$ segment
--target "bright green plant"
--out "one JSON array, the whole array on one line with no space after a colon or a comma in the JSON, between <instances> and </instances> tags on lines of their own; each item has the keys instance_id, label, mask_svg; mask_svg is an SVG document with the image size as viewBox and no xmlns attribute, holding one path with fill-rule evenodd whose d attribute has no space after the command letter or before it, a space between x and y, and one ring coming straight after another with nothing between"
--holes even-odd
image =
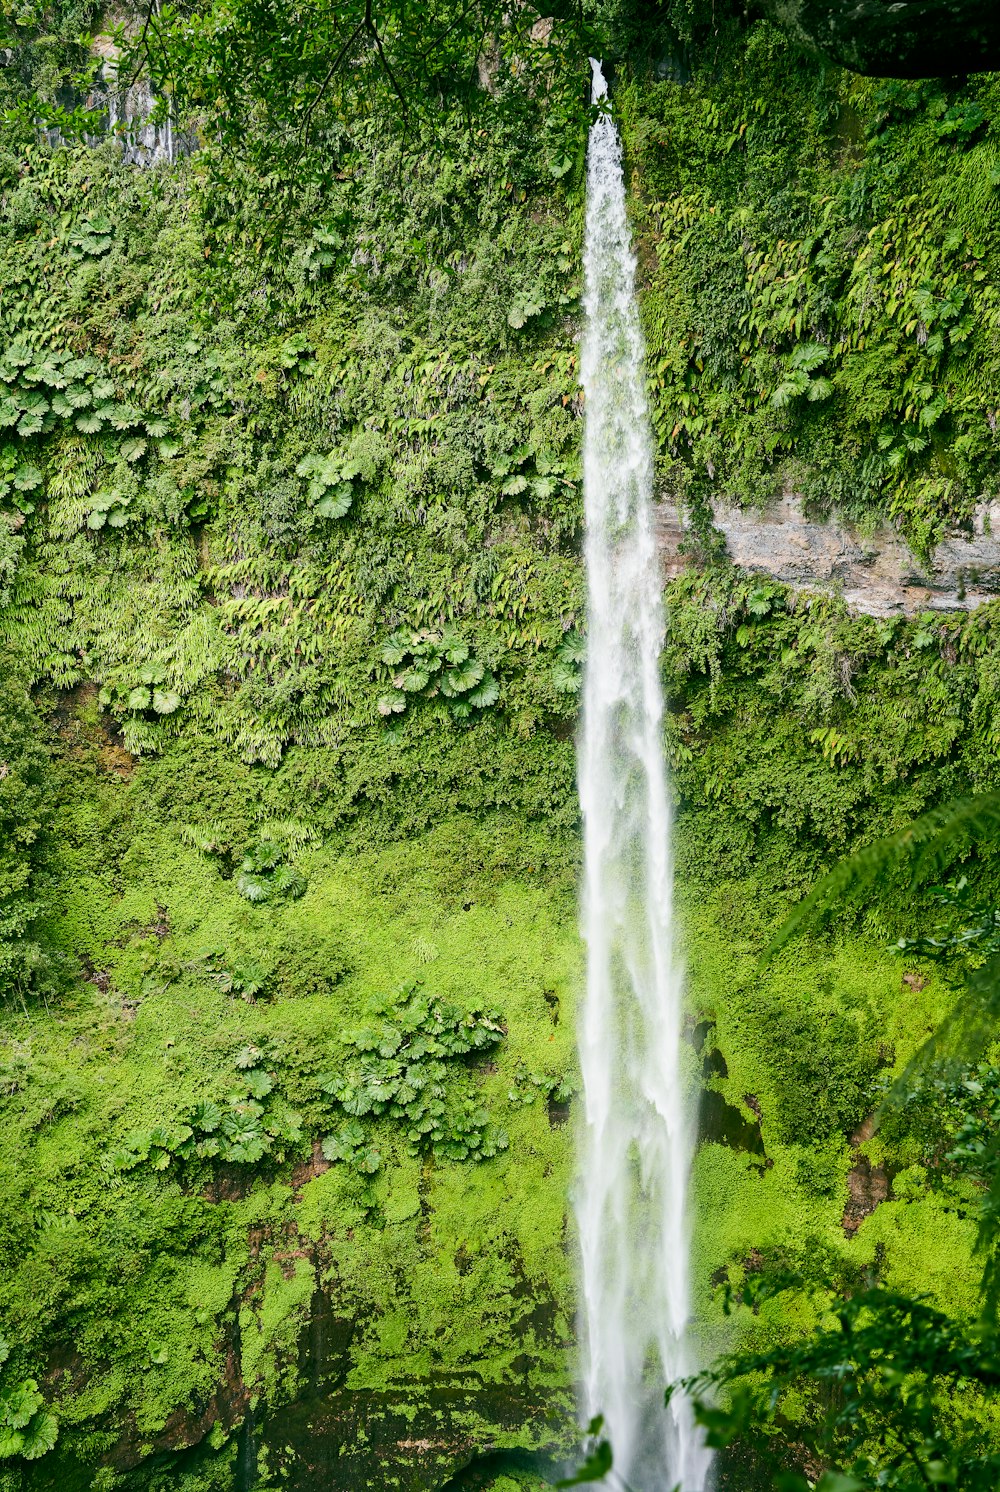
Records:
<instances>
[{"instance_id":1,"label":"bright green plant","mask_svg":"<svg viewBox=\"0 0 1000 1492\"><path fill-rule=\"evenodd\" d=\"M334 519L344 517L350 509L355 495L354 481L361 473L361 463L333 453L325 455L308 455L296 467L296 475L309 478L307 494L317 516Z\"/></svg>"},{"instance_id":2,"label":"bright green plant","mask_svg":"<svg viewBox=\"0 0 1000 1492\"><path fill-rule=\"evenodd\" d=\"M255 1165L267 1156L279 1164L298 1151L305 1137L300 1117L276 1091L276 1074L259 1068L263 1053L248 1047L238 1054L234 1063L238 1074L233 1089L221 1100L207 1098L180 1112L175 1121L132 1134L125 1144L105 1153L104 1166L110 1173L126 1173L146 1166L155 1171L166 1171L173 1163L179 1166L203 1164L217 1160L228 1164Z\"/></svg>"},{"instance_id":3,"label":"bright green plant","mask_svg":"<svg viewBox=\"0 0 1000 1492\"><path fill-rule=\"evenodd\" d=\"M52 1449L58 1437L58 1423L54 1414L47 1408L36 1381L30 1378L12 1382L9 1373L0 1372L0 1460L19 1458L29 1461L38 1460ZM8 1343L0 1337L0 1371L9 1357L10 1351Z\"/></svg>"},{"instance_id":4,"label":"bright green plant","mask_svg":"<svg viewBox=\"0 0 1000 1492\"><path fill-rule=\"evenodd\" d=\"M458 1079L448 1070L451 1060L496 1047L507 1031L497 1011L463 1011L421 992L418 984L402 987L383 1025L356 1033L351 1042L356 1055L347 1061L344 1070L321 1077L320 1088L352 1122L324 1140L324 1152L329 1159L346 1159L366 1170L378 1169L378 1152L371 1147L357 1121L365 1117L384 1118L403 1123L412 1154L430 1151L438 1157L454 1160L485 1160L507 1146L506 1134L491 1125L472 1078Z\"/></svg>"},{"instance_id":5,"label":"bright green plant","mask_svg":"<svg viewBox=\"0 0 1000 1492\"><path fill-rule=\"evenodd\" d=\"M495 703L499 696L499 687L494 677L480 661L471 656L469 646L454 627L446 627L440 630L428 629L417 632L398 631L389 638L382 648L382 662L387 668L397 670L391 674L392 693L386 693L379 697L378 706L381 715L389 716L405 711L409 697L418 696L428 699L443 698L455 720L469 719L475 711L484 709Z\"/></svg>"}]
</instances>

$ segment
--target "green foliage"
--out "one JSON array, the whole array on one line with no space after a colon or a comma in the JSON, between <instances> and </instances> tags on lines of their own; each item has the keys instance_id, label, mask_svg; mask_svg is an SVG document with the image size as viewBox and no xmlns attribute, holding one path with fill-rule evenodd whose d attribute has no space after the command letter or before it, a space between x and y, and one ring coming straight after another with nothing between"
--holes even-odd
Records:
<instances>
[{"instance_id":1,"label":"green foliage","mask_svg":"<svg viewBox=\"0 0 1000 1492\"><path fill-rule=\"evenodd\" d=\"M275 1075L257 1067L263 1054L245 1048L233 1062L239 1074L223 1102L207 1098L180 1112L175 1121L131 1134L123 1145L106 1152L101 1164L112 1175L148 1166L152 1171L167 1171L174 1162L181 1167L198 1166L214 1160L236 1165L256 1166L266 1157L278 1163L300 1151L304 1136L300 1117L276 1091Z\"/></svg>"},{"instance_id":2,"label":"green foliage","mask_svg":"<svg viewBox=\"0 0 1000 1492\"><path fill-rule=\"evenodd\" d=\"M860 1031L858 1021L841 1012L823 1010L821 999L797 1011L777 1008L767 1020L767 1044L779 1099L775 1116L778 1135L786 1142L805 1145L818 1144L836 1135L847 1136L872 1111L876 1098L876 1079L882 1056L877 1042Z\"/></svg>"},{"instance_id":3,"label":"green foliage","mask_svg":"<svg viewBox=\"0 0 1000 1492\"><path fill-rule=\"evenodd\" d=\"M416 984L401 988L390 1010L390 1019L377 1027L354 1034L353 1045L361 1057L347 1063L345 1071L320 1078L321 1089L354 1121L324 1141L324 1153L330 1160L349 1160L361 1170L373 1172L380 1163L378 1151L365 1146L365 1132L356 1120L369 1115L403 1123L412 1155L426 1150L445 1160L486 1160L507 1147L505 1132L492 1127L473 1080L456 1083L449 1073L449 1060L494 1048L507 1032L498 1012L467 1011L422 993Z\"/></svg>"},{"instance_id":4,"label":"green foliage","mask_svg":"<svg viewBox=\"0 0 1000 1492\"><path fill-rule=\"evenodd\" d=\"M41 722L21 678L6 665L0 665L0 1002L24 1002L30 993L43 992L53 984L54 967L36 934L36 922L47 906L43 888L45 837L53 807L53 790L48 768L48 753L43 741Z\"/></svg>"},{"instance_id":5,"label":"green foliage","mask_svg":"<svg viewBox=\"0 0 1000 1492\"><path fill-rule=\"evenodd\" d=\"M479 660L471 657L468 645L455 627L446 627L440 631L396 632L384 644L381 655L382 662L388 669L401 671L390 674L393 693L382 694L378 702L379 712L386 717L400 713L407 707L408 696L418 695L425 699L444 698L455 720L466 720L473 716L473 712L495 704L499 696L499 687L495 679Z\"/></svg>"},{"instance_id":6,"label":"green foliage","mask_svg":"<svg viewBox=\"0 0 1000 1492\"><path fill-rule=\"evenodd\" d=\"M754 504L791 487L826 512L832 505L865 522L888 513L922 549L933 544L946 523L965 516L1000 477L994 404L997 303L996 143L987 123L998 107L996 77L913 82L864 79L838 72L798 53L774 28L713 16L711 37L682 57L674 43L672 79L650 81L636 55L638 77L618 103L643 200L641 218L647 272L644 302L654 414L662 461L682 494L732 496Z\"/></svg>"},{"instance_id":7,"label":"green foliage","mask_svg":"<svg viewBox=\"0 0 1000 1492\"><path fill-rule=\"evenodd\" d=\"M294 819L277 820L271 819L260 824L254 836L240 853L235 885L239 894L251 903L258 904L275 899L299 899L305 892L309 883L294 862L295 854L308 844L315 843L319 837L315 830ZM207 856L220 857L224 867L235 858L232 843L218 825L203 826L186 824L181 827L181 836ZM153 703L157 709L155 693Z\"/></svg>"},{"instance_id":8,"label":"green foliage","mask_svg":"<svg viewBox=\"0 0 1000 1492\"><path fill-rule=\"evenodd\" d=\"M709 1445L723 1449L739 1434L752 1434L775 1475L774 1485L784 1492L808 1492L812 1483L804 1476L781 1469L785 1460L775 1429L790 1396L800 1398L805 1384L815 1385L809 1406L805 1445L820 1464L837 1468L824 1473L817 1486L827 1492L864 1492L883 1487L913 1492L930 1486L984 1492L995 1487L1000 1461L989 1411L983 1414L983 1396L991 1402L1000 1386L1000 1364L993 1335L971 1332L926 1304L880 1289L867 1289L834 1304L834 1323L797 1345L768 1352L738 1354L687 1383L696 1394L737 1383L728 1407L719 1408L702 1398L696 1408ZM742 1292L745 1302L758 1309L764 1301L788 1290L801 1290L806 1282L792 1273L778 1271L756 1280Z\"/></svg>"},{"instance_id":9,"label":"green foliage","mask_svg":"<svg viewBox=\"0 0 1000 1492\"><path fill-rule=\"evenodd\" d=\"M54 1446L58 1437L58 1423L56 1417L48 1408L35 1380L31 1378L15 1381L5 1364L10 1354L9 1344L0 1337L0 1460L20 1458L26 1461L34 1461L46 1455Z\"/></svg>"}]
</instances>

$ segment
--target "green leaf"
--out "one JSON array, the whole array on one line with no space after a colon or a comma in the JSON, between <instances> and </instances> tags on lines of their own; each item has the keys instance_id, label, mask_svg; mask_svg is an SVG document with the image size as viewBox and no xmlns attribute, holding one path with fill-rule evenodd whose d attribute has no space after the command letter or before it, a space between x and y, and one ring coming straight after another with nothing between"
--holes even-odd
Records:
<instances>
[{"instance_id":1,"label":"green leaf","mask_svg":"<svg viewBox=\"0 0 1000 1492\"><path fill-rule=\"evenodd\" d=\"M23 492L35 489L42 483L43 479L41 471L33 465L25 464L18 467L14 475L14 485L16 489Z\"/></svg>"},{"instance_id":2,"label":"green leaf","mask_svg":"<svg viewBox=\"0 0 1000 1492\"><path fill-rule=\"evenodd\" d=\"M115 430L124 431L141 422L139 414L133 407L126 404L115 404L102 405L102 412L106 411L106 415Z\"/></svg>"},{"instance_id":3,"label":"green leaf","mask_svg":"<svg viewBox=\"0 0 1000 1492\"><path fill-rule=\"evenodd\" d=\"M352 505L353 497L353 490L349 483L340 483L335 487L326 491L317 503L315 511L320 516L332 519L337 519L346 515Z\"/></svg>"},{"instance_id":4,"label":"green leaf","mask_svg":"<svg viewBox=\"0 0 1000 1492\"><path fill-rule=\"evenodd\" d=\"M28 1461L39 1459L53 1449L58 1437L58 1422L54 1414L44 1409L33 1418L22 1435L21 1455Z\"/></svg>"},{"instance_id":5,"label":"green leaf","mask_svg":"<svg viewBox=\"0 0 1000 1492\"><path fill-rule=\"evenodd\" d=\"M133 463L137 461L145 454L147 447L147 440L143 437L132 437L121 443L120 450L121 454L128 462Z\"/></svg>"},{"instance_id":6,"label":"green leaf","mask_svg":"<svg viewBox=\"0 0 1000 1492\"><path fill-rule=\"evenodd\" d=\"M202 1100L190 1112L189 1119L192 1127L204 1133L212 1133L220 1126L222 1119L222 1111L217 1104L210 1100Z\"/></svg>"},{"instance_id":7,"label":"green leaf","mask_svg":"<svg viewBox=\"0 0 1000 1492\"><path fill-rule=\"evenodd\" d=\"M26 1379L9 1390L0 1399L0 1414L6 1426L16 1429L23 1429L29 1422L36 1411L43 1403L43 1398L37 1387L37 1383L32 1379Z\"/></svg>"},{"instance_id":8,"label":"green leaf","mask_svg":"<svg viewBox=\"0 0 1000 1492\"><path fill-rule=\"evenodd\" d=\"M75 427L81 434L94 434L101 430L103 421L99 414L91 410L77 416L74 422Z\"/></svg>"},{"instance_id":9,"label":"green leaf","mask_svg":"<svg viewBox=\"0 0 1000 1492\"><path fill-rule=\"evenodd\" d=\"M602 1480L613 1469L613 1457L611 1448L607 1440L601 1440L587 1458L578 1472L573 1476L555 1482L556 1488L567 1488ZM591 1420L587 1434L595 1437L603 1426L603 1416L598 1416Z\"/></svg>"},{"instance_id":10,"label":"green leaf","mask_svg":"<svg viewBox=\"0 0 1000 1492\"><path fill-rule=\"evenodd\" d=\"M581 687L582 679L579 670L571 664L561 661L554 666L552 674L553 686L556 691L562 693L578 693Z\"/></svg>"},{"instance_id":11,"label":"green leaf","mask_svg":"<svg viewBox=\"0 0 1000 1492\"><path fill-rule=\"evenodd\" d=\"M172 714L178 710L182 701L179 695L171 691L154 690L152 696L152 707L157 714L162 715Z\"/></svg>"},{"instance_id":12,"label":"green leaf","mask_svg":"<svg viewBox=\"0 0 1000 1492\"><path fill-rule=\"evenodd\" d=\"M267 901L270 894L270 888L261 877L242 870L236 879L236 888L239 894L252 903L261 903Z\"/></svg>"},{"instance_id":13,"label":"green leaf","mask_svg":"<svg viewBox=\"0 0 1000 1492\"><path fill-rule=\"evenodd\" d=\"M499 696L499 686L492 674L486 674L478 687L465 696L465 700L474 707L480 709L489 707L496 703Z\"/></svg>"},{"instance_id":14,"label":"green leaf","mask_svg":"<svg viewBox=\"0 0 1000 1492\"><path fill-rule=\"evenodd\" d=\"M127 708L136 711L148 709L152 703L150 690L145 687L135 687L130 691L127 701ZM93 519L96 514L91 514L89 518ZM103 513L100 516L103 522Z\"/></svg>"}]
</instances>

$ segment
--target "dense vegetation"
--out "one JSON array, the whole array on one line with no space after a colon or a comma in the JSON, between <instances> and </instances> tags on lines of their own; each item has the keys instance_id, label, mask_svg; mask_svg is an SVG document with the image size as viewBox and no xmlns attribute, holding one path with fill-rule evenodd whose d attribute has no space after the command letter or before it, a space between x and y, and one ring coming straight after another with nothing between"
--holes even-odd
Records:
<instances>
[{"instance_id":1,"label":"dense vegetation","mask_svg":"<svg viewBox=\"0 0 1000 1492\"><path fill-rule=\"evenodd\" d=\"M1 141L0 700L0 1336L0 1488L220 1488L295 1484L317 1443L353 1485L440 1485L481 1447L571 1449L569 1190L577 832L572 744L583 647L576 335L585 107L570 48L540 39L524 88L514 53L489 57L485 79L399 116L381 83L346 114L332 86L313 111L309 151L261 131L238 161L211 143L173 167L131 168L115 143L40 143L25 111L11 107ZM892 516L922 546L996 490L996 80L893 85L853 79L799 56L766 24L680 34L634 32L627 7L591 17L631 59L616 90L634 195L661 485L696 513L703 566L673 582L665 659L692 1025L691 1067L727 1117L698 1151L698 1314L707 1352L734 1342L717 1290L820 1258L825 1293L763 1289L738 1338L750 1351L784 1350L868 1275L892 1293L927 1292L951 1332L977 1314L979 1177L937 1185L948 1125L925 1091L874 1136L864 1121L953 998L919 946L894 959L883 945L926 926L904 876L887 875L865 910L757 965L773 926L828 861L952 795L997 784L998 610L883 622L734 573L715 555L707 500L722 493L755 503L788 485L867 522ZM72 7L10 25L17 65L0 73L5 103L58 87L88 59L73 37L96 17ZM844 1231L851 1189L866 1167L893 1176L893 1195ZM789 1465L812 1406L791 1392L777 1430ZM499 1489L538 1483L517 1459L484 1465ZM996 892L996 865L983 851L966 867L985 901Z\"/></svg>"}]
</instances>

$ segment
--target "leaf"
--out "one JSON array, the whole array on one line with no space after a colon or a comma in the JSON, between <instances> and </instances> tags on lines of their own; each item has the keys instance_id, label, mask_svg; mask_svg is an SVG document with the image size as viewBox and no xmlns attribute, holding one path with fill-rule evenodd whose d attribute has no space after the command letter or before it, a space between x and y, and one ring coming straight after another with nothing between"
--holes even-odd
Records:
<instances>
[{"instance_id":1,"label":"leaf","mask_svg":"<svg viewBox=\"0 0 1000 1492\"><path fill-rule=\"evenodd\" d=\"M261 1059L262 1053L258 1047L249 1045L242 1048L237 1054L234 1060L234 1065L240 1070L253 1069Z\"/></svg>"},{"instance_id":2,"label":"leaf","mask_svg":"<svg viewBox=\"0 0 1000 1492\"><path fill-rule=\"evenodd\" d=\"M405 711L407 702L405 696L401 693L383 694L377 699L377 707L380 715L387 717Z\"/></svg>"},{"instance_id":3,"label":"leaf","mask_svg":"<svg viewBox=\"0 0 1000 1492\"><path fill-rule=\"evenodd\" d=\"M14 485L16 489L23 492L35 489L42 483L43 479L41 471L33 465L24 464L18 467L14 475Z\"/></svg>"},{"instance_id":4,"label":"leaf","mask_svg":"<svg viewBox=\"0 0 1000 1492\"><path fill-rule=\"evenodd\" d=\"M587 1458L578 1472L573 1476L555 1482L556 1488L567 1488L601 1480L613 1469L613 1457L610 1445L606 1440L601 1440ZM598 1416L591 1420L587 1432L589 1436L597 1436L603 1424L603 1416Z\"/></svg>"},{"instance_id":5,"label":"leaf","mask_svg":"<svg viewBox=\"0 0 1000 1492\"><path fill-rule=\"evenodd\" d=\"M128 462L133 463L140 459L145 454L147 447L147 440L143 437L133 437L122 442L120 449L121 454Z\"/></svg>"},{"instance_id":6,"label":"leaf","mask_svg":"<svg viewBox=\"0 0 1000 1492\"><path fill-rule=\"evenodd\" d=\"M103 423L101 416L96 412L91 410L77 416L74 422L75 427L80 433L93 434L101 430Z\"/></svg>"},{"instance_id":7,"label":"leaf","mask_svg":"<svg viewBox=\"0 0 1000 1492\"><path fill-rule=\"evenodd\" d=\"M296 900L305 893L308 884L304 876L291 865L282 865L274 876L274 889L276 893Z\"/></svg>"},{"instance_id":8,"label":"leaf","mask_svg":"<svg viewBox=\"0 0 1000 1492\"><path fill-rule=\"evenodd\" d=\"M126 404L115 403L102 406L102 412L106 412L106 416L115 430L124 431L141 422L139 414L133 407Z\"/></svg>"},{"instance_id":9,"label":"leaf","mask_svg":"<svg viewBox=\"0 0 1000 1492\"><path fill-rule=\"evenodd\" d=\"M553 687L559 693L578 693L581 687L582 679L579 670L571 664L561 661L554 666L552 674Z\"/></svg>"},{"instance_id":10,"label":"leaf","mask_svg":"<svg viewBox=\"0 0 1000 1492\"><path fill-rule=\"evenodd\" d=\"M4 1424L11 1428L20 1429L26 1427L36 1411L43 1403L43 1398L37 1387L36 1380L26 1379L6 1392L0 1400L0 1411Z\"/></svg>"},{"instance_id":11,"label":"leaf","mask_svg":"<svg viewBox=\"0 0 1000 1492\"><path fill-rule=\"evenodd\" d=\"M218 1105L210 1100L202 1100L190 1112L189 1119L193 1128L204 1133L212 1133L220 1126L222 1119L222 1112Z\"/></svg>"},{"instance_id":12,"label":"leaf","mask_svg":"<svg viewBox=\"0 0 1000 1492\"><path fill-rule=\"evenodd\" d=\"M43 1410L33 1418L23 1435L21 1454L26 1460L37 1460L53 1449L58 1437L58 1422L54 1414L47 1410Z\"/></svg>"},{"instance_id":13,"label":"leaf","mask_svg":"<svg viewBox=\"0 0 1000 1492\"><path fill-rule=\"evenodd\" d=\"M148 418L144 423L144 427L148 436L155 438L167 437L170 427L169 421L161 417Z\"/></svg>"},{"instance_id":14,"label":"leaf","mask_svg":"<svg viewBox=\"0 0 1000 1492\"><path fill-rule=\"evenodd\" d=\"M154 690L152 696L152 707L157 714L162 715L173 714L180 706L182 701L179 695L171 691Z\"/></svg>"},{"instance_id":15,"label":"leaf","mask_svg":"<svg viewBox=\"0 0 1000 1492\"><path fill-rule=\"evenodd\" d=\"M767 961L808 923L850 894L855 895L883 878L889 870L908 866L912 886L945 868L951 861L975 843L1000 837L1000 790L951 801L915 819L903 829L843 859L818 881L808 895L795 907L776 932L763 956Z\"/></svg>"},{"instance_id":16,"label":"leaf","mask_svg":"<svg viewBox=\"0 0 1000 1492\"><path fill-rule=\"evenodd\" d=\"M387 639L381 651L381 658L383 662L392 666L398 665L410 653L412 640L404 633L396 632Z\"/></svg>"},{"instance_id":17,"label":"leaf","mask_svg":"<svg viewBox=\"0 0 1000 1492\"><path fill-rule=\"evenodd\" d=\"M236 877L236 888L239 894L252 903L261 903L267 901L270 894L270 888L259 876L243 871Z\"/></svg>"},{"instance_id":18,"label":"leaf","mask_svg":"<svg viewBox=\"0 0 1000 1492\"><path fill-rule=\"evenodd\" d=\"M150 691L147 687L135 687L130 691L127 701L128 709L136 711L148 709L152 703ZM96 515L92 513L88 522L89 526L94 526L90 521ZM103 522L103 513L100 516Z\"/></svg>"},{"instance_id":19,"label":"leaf","mask_svg":"<svg viewBox=\"0 0 1000 1492\"><path fill-rule=\"evenodd\" d=\"M465 700L474 707L480 709L489 707L496 703L499 696L499 686L492 674L487 673L478 687L465 696Z\"/></svg>"},{"instance_id":20,"label":"leaf","mask_svg":"<svg viewBox=\"0 0 1000 1492\"><path fill-rule=\"evenodd\" d=\"M339 483L335 488L328 490L316 504L316 513L325 518L337 519L346 515L352 505L353 497L353 491L349 483Z\"/></svg>"},{"instance_id":21,"label":"leaf","mask_svg":"<svg viewBox=\"0 0 1000 1492\"><path fill-rule=\"evenodd\" d=\"M273 1080L270 1075L262 1071L252 1071L247 1074L246 1085L249 1092L255 1099L261 1099L267 1096L273 1089Z\"/></svg>"},{"instance_id":22,"label":"leaf","mask_svg":"<svg viewBox=\"0 0 1000 1492\"><path fill-rule=\"evenodd\" d=\"M483 665L479 660L470 658L464 662L451 668L444 673L441 680L442 692L449 696L466 693L477 685L483 680L485 671Z\"/></svg>"}]
</instances>

